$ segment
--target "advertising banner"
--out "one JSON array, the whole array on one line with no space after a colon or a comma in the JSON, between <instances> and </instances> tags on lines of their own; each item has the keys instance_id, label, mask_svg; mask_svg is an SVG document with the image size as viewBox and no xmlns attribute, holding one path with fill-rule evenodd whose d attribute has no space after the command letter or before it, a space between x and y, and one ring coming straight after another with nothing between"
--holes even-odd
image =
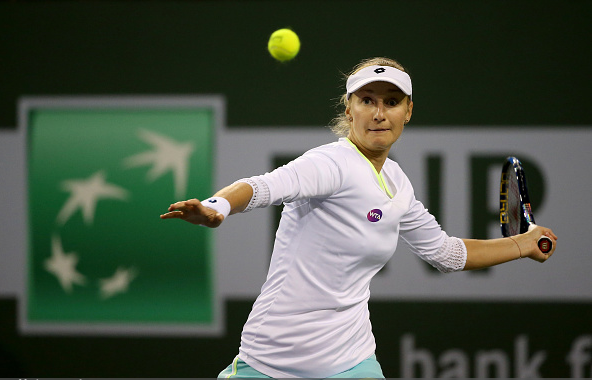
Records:
<instances>
[{"instance_id":1,"label":"advertising banner","mask_svg":"<svg viewBox=\"0 0 592 380\"><path fill-rule=\"evenodd\" d=\"M28 180L28 259L25 308L23 315L25 331L64 332L133 332L170 333L187 331L209 333L218 331L219 304L216 298L211 231L179 223L164 222L158 218L171 203L190 194L212 192L213 152L216 127L220 117L220 104L212 101L184 101L145 99L103 99L56 99L30 100L22 104L21 112L27 128Z\"/></svg>"}]
</instances>

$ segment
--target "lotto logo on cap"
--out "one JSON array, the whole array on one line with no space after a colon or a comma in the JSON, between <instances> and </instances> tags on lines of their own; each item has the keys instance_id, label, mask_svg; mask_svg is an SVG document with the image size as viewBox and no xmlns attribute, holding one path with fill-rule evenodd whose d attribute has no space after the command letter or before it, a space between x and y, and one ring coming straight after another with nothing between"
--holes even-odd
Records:
<instances>
[{"instance_id":1,"label":"lotto logo on cap","mask_svg":"<svg viewBox=\"0 0 592 380\"><path fill-rule=\"evenodd\" d=\"M412 84L410 76L405 72L394 67L388 66L382 66L373 65L364 68L348 77L346 84L347 96L348 100L352 94L367 84L378 81L382 81L391 83L398 87L403 93L411 97L412 95Z\"/></svg>"}]
</instances>

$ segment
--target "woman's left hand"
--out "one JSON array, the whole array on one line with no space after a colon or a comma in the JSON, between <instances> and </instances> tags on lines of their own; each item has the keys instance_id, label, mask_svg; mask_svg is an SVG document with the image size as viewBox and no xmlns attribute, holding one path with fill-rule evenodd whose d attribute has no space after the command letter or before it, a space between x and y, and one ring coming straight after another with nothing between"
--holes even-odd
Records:
<instances>
[{"instance_id":1,"label":"woman's left hand","mask_svg":"<svg viewBox=\"0 0 592 380\"><path fill-rule=\"evenodd\" d=\"M554 234L552 230L548 228L540 226L537 226L524 234L513 237L514 239L518 240L519 246L522 252L522 257L528 257L539 262L543 262L551 257L555 250L558 237ZM538 240L544 236L548 237L552 243L552 249L548 253L544 253L539 249Z\"/></svg>"}]
</instances>

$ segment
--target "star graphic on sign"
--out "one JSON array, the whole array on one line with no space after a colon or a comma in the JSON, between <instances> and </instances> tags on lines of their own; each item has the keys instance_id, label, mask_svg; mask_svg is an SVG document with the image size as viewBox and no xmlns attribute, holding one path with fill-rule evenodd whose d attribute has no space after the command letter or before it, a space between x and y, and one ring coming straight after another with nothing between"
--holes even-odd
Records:
<instances>
[{"instance_id":1,"label":"star graphic on sign","mask_svg":"<svg viewBox=\"0 0 592 380\"><path fill-rule=\"evenodd\" d=\"M145 130L140 130L138 134L141 139L154 147L154 150L148 151L129 157L124 160L124 166L127 168L153 164L147 175L149 181L151 182L157 179L170 170L173 174L175 187L175 197L180 198L185 197L189 171L189 159L194 149L194 144L191 142L178 142L159 134Z\"/></svg>"},{"instance_id":2,"label":"star graphic on sign","mask_svg":"<svg viewBox=\"0 0 592 380\"><path fill-rule=\"evenodd\" d=\"M129 269L125 269L122 267L118 267L116 271L110 278L102 279L100 281L100 287L101 297L104 299L110 298L119 293L124 293L128 291L128 287L131 282L137 275L137 271L133 268Z\"/></svg>"},{"instance_id":3,"label":"star graphic on sign","mask_svg":"<svg viewBox=\"0 0 592 380\"><path fill-rule=\"evenodd\" d=\"M128 196L128 192L124 189L118 186L105 182L105 175L103 170L95 173L86 179L66 180L61 182L63 190L71 192L71 195L62 208L57 217L58 222L63 225L79 207L82 211L85 224L92 224L94 218L97 202L101 199L113 199L126 200Z\"/></svg>"},{"instance_id":4,"label":"star graphic on sign","mask_svg":"<svg viewBox=\"0 0 592 380\"><path fill-rule=\"evenodd\" d=\"M78 256L74 253L64 253L61 242L59 238L53 235L52 240L52 256L44 261L44 266L46 270L56 276L62 287L67 293L72 293L72 284L85 285L85 276L78 272L75 268L78 262Z\"/></svg>"}]
</instances>

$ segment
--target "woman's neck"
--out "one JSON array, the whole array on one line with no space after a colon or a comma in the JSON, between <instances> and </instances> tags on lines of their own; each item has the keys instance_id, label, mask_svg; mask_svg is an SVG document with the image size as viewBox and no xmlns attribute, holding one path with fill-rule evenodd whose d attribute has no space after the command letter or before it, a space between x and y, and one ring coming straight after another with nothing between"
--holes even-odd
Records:
<instances>
[{"instance_id":1,"label":"woman's neck","mask_svg":"<svg viewBox=\"0 0 592 380\"><path fill-rule=\"evenodd\" d=\"M367 149L360 144L357 143L348 136L348 138L357 148L359 152L367 158L369 162L373 165L377 173L380 173L383 166L388 156L389 150L371 150Z\"/></svg>"}]
</instances>

